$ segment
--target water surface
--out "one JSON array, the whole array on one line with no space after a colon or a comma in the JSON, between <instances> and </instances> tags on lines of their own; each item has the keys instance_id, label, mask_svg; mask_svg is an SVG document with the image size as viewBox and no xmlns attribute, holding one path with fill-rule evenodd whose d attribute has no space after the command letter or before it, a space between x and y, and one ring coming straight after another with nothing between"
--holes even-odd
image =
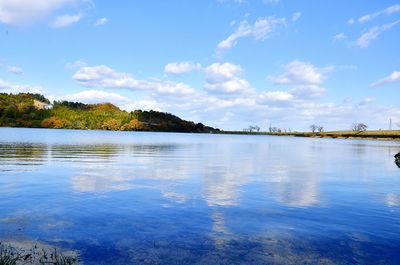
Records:
<instances>
[{"instance_id":1,"label":"water surface","mask_svg":"<svg viewBox=\"0 0 400 265\"><path fill-rule=\"evenodd\" d=\"M84 264L398 264L400 259L400 170L394 163L393 155L400 151L400 144L395 142L259 136L153 133L1 128L0 133L0 242L36 242L78 251Z\"/></svg>"}]
</instances>

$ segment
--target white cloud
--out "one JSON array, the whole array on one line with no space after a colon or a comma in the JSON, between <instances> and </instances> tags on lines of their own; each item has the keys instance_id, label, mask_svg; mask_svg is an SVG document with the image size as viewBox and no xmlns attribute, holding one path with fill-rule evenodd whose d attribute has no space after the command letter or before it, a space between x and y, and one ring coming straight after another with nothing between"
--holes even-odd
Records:
<instances>
[{"instance_id":1,"label":"white cloud","mask_svg":"<svg viewBox=\"0 0 400 265\"><path fill-rule=\"evenodd\" d=\"M164 72L171 74L179 74L186 73L199 70L201 69L201 65L197 63L187 62L189 61L185 62L178 62L168 63L164 68Z\"/></svg>"},{"instance_id":2,"label":"white cloud","mask_svg":"<svg viewBox=\"0 0 400 265\"><path fill-rule=\"evenodd\" d=\"M310 63L306 63L295 60L285 66L285 72L280 77L285 74L285 84L291 87L280 90L259 92L254 88L243 78L244 72L241 66L231 63L214 63L204 69L205 77L204 91L196 91L187 84L183 83L177 83L166 80L148 79L138 80L128 73L118 72L111 68L106 66L81 67L73 77L86 87L122 88L135 89L146 92L142 98L130 100L118 95L100 94L96 92L88 92L75 96L76 100L83 102L82 98L98 98L98 102L110 101L116 103L122 109L128 110L141 109L153 109L173 113L183 118L226 129L241 129L246 127L250 124L257 124L265 128L267 120L272 122L274 126L299 130L307 129L309 125L318 121L324 121L325 129L347 129L355 120L368 121L368 125L379 128L385 121L378 115L379 111L386 114L390 113L394 120L398 117L400 121L400 110L396 108L383 109L370 105L371 99L366 98L338 104L330 102L321 102L326 91L322 85L334 67L317 67ZM305 72L305 77L299 77L301 71Z\"/></svg>"},{"instance_id":3,"label":"white cloud","mask_svg":"<svg viewBox=\"0 0 400 265\"><path fill-rule=\"evenodd\" d=\"M221 93L226 95L227 94L239 93L250 92L251 88L249 82L243 79L235 78L236 79L228 80L223 82L217 83L207 83L205 86L206 91L211 92Z\"/></svg>"},{"instance_id":4,"label":"white cloud","mask_svg":"<svg viewBox=\"0 0 400 265\"><path fill-rule=\"evenodd\" d=\"M95 24L95 26L99 26L107 24L109 22L108 18L104 17L99 19L98 19Z\"/></svg>"},{"instance_id":5,"label":"white cloud","mask_svg":"<svg viewBox=\"0 0 400 265\"><path fill-rule=\"evenodd\" d=\"M390 74L390 75L379 80L371 84L370 87L374 88L377 87L392 83L400 81L400 71L395 71Z\"/></svg>"},{"instance_id":6,"label":"white cloud","mask_svg":"<svg viewBox=\"0 0 400 265\"><path fill-rule=\"evenodd\" d=\"M0 0L0 22L10 25L25 25L36 21L41 20L49 16L54 12L59 9L67 5L72 5L82 3L88 3L88 1L82 0L17 0Z\"/></svg>"},{"instance_id":7,"label":"white cloud","mask_svg":"<svg viewBox=\"0 0 400 265\"><path fill-rule=\"evenodd\" d=\"M97 65L99 66L82 67L74 74L73 78L77 81L82 85L86 87L93 87L116 88L124 88L145 89L149 86L146 81L137 80L133 78L130 74L116 71L109 67L104 65Z\"/></svg>"},{"instance_id":8,"label":"white cloud","mask_svg":"<svg viewBox=\"0 0 400 265\"><path fill-rule=\"evenodd\" d=\"M346 22L351 25L355 23L355 19L353 18L350 19Z\"/></svg>"},{"instance_id":9,"label":"white cloud","mask_svg":"<svg viewBox=\"0 0 400 265\"><path fill-rule=\"evenodd\" d=\"M241 67L237 65L230 63L214 63L206 68L205 73L205 77L206 83L204 87L206 91L211 92L230 94L235 93L240 93L249 92L252 90L251 86L248 81L241 78L243 71Z\"/></svg>"},{"instance_id":10,"label":"white cloud","mask_svg":"<svg viewBox=\"0 0 400 265\"><path fill-rule=\"evenodd\" d=\"M249 22L245 20L241 22L235 32L233 33L224 40L220 42L217 46L217 53L220 54L236 45L237 41L241 38L252 37L256 40L262 41L271 37L276 30L278 26L285 25L287 20L284 18L276 18L271 16L269 17L265 17L257 19L254 24L249 24Z\"/></svg>"},{"instance_id":11,"label":"white cloud","mask_svg":"<svg viewBox=\"0 0 400 265\"><path fill-rule=\"evenodd\" d=\"M149 82L148 84L148 88L151 89L155 90L154 92L158 94L169 95L181 95L179 96L191 95L195 93L195 91L193 88L186 84L181 82L177 83L176 83L169 81L164 81L160 82Z\"/></svg>"},{"instance_id":12,"label":"white cloud","mask_svg":"<svg viewBox=\"0 0 400 265\"><path fill-rule=\"evenodd\" d=\"M67 27L79 21L80 21L83 16L81 13L77 13L79 14L71 15L68 14L56 17L54 21L50 25L54 28L58 28Z\"/></svg>"},{"instance_id":13,"label":"white cloud","mask_svg":"<svg viewBox=\"0 0 400 265\"><path fill-rule=\"evenodd\" d=\"M399 24L400 24L400 20L398 20L394 22L389 24L385 24L380 26L375 26L371 28L360 36L356 41L356 45L362 48L367 48L370 44L370 43L378 38L380 34L386 31Z\"/></svg>"},{"instance_id":14,"label":"white cloud","mask_svg":"<svg viewBox=\"0 0 400 265\"><path fill-rule=\"evenodd\" d=\"M75 60L77 61L67 63L65 64L65 68L72 70L82 67L86 66L86 62L82 60Z\"/></svg>"},{"instance_id":15,"label":"white cloud","mask_svg":"<svg viewBox=\"0 0 400 265\"><path fill-rule=\"evenodd\" d=\"M263 0L263 3L266 4L276 4L280 2L280 0Z\"/></svg>"},{"instance_id":16,"label":"white cloud","mask_svg":"<svg viewBox=\"0 0 400 265\"><path fill-rule=\"evenodd\" d=\"M130 103L119 107L123 108L122 109L129 111L138 110L136 109L147 110L151 110L162 111L161 106L165 105L160 102L158 102L155 100L136 100Z\"/></svg>"},{"instance_id":17,"label":"white cloud","mask_svg":"<svg viewBox=\"0 0 400 265\"><path fill-rule=\"evenodd\" d=\"M7 69L8 72L11 73L18 75L24 74L23 73L23 69L19 67L13 66L8 66Z\"/></svg>"},{"instance_id":18,"label":"white cloud","mask_svg":"<svg viewBox=\"0 0 400 265\"><path fill-rule=\"evenodd\" d=\"M101 90L92 89L90 90L86 90L75 93L62 96L58 97L51 97L55 100L64 100L76 102L80 102L88 104L107 103L111 103L116 105L120 108L127 111L131 111L139 109L146 110L154 110L161 111L160 107L164 105L164 104L155 100L147 99L137 99L133 100L127 97L121 95L117 93L108 92Z\"/></svg>"},{"instance_id":19,"label":"white cloud","mask_svg":"<svg viewBox=\"0 0 400 265\"><path fill-rule=\"evenodd\" d=\"M340 33L336 34L333 38L334 41L341 41L347 39L347 35L344 33Z\"/></svg>"},{"instance_id":20,"label":"white cloud","mask_svg":"<svg viewBox=\"0 0 400 265\"><path fill-rule=\"evenodd\" d=\"M360 101L361 102L357 105L361 107L368 105L376 100L373 98L367 97Z\"/></svg>"},{"instance_id":21,"label":"white cloud","mask_svg":"<svg viewBox=\"0 0 400 265\"><path fill-rule=\"evenodd\" d=\"M60 98L60 99L64 100L81 102L90 104L95 103L104 103L109 102L120 105L128 103L132 101L130 99L120 95L116 93L111 93L99 90L86 90L80 92L68 95L66 95Z\"/></svg>"},{"instance_id":22,"label":"white cloud","mask_svg":"<svg viewBox=\"0 0 400 265\"><path fill-rule=\"evenodd\" d=\"M300 19L300 18L302 15L302 13L301 12L298 12L294 13L292 17L292 21L295 22Z\"/></svg>"},{"instance_id":23,"label":"white cloud","mask_svg":"<svg viewBox=\"0 0 400 265\"><path fill-rule=\"evenodd\" d=\"M214 83L219 82L230 80L235 78L243 73L243 71L240 65L236 65L231 63L214 63L206 68L206 81Z\"/></svg>"},{"instance_id":24,"label":"white cloud","mask_svg":"<svg viewBox=\"0 0 400 265\"><path fill-rule=\"evenodd\" d=\"M13 93L13 94L25 92L26 93L43 93L43 91L42 87L38 86L24 85L17 85L8 83L0 79L0 92L3 93Z\"/></svg>"},{"instance_id":25,"label":"white cloud","mask_svg":"<svg viewBox=\"0 0 400 265\"><path fill-rule=\"evenodd\" d=\"M222 3L232 2L234 3L241 4L247 1L245 0L217 0L217 2Z\"/></svg>"},{"instance_id":26,"label":"white cloud","mask_svg":"<svg viewBox=\"0 0 400 265\"><path fill-rule=\"evenodd\" d=\"M307 100L319 98L324 94L325 94L326 90L318 85L310 85L297 86L289 91L295 97L298 99L305 100Z\"/></svg>"},{"instance_id":27,"label":"white cloud","mask_svg":"<svg viewBox=\"0 0 400 265\"><path fill-rule=\"evenodd\" d=\"M334 70L334 66L329 66L322 68L318 68L313 65L309 63L300 61L299 60L295 60L284 66L285 71L283 74L276 76L270 76L267 78L276 84L291 85L319 85L326 80L328 74Z\"/></svg>"},{"instance_id":28,"label":"white cloud","mask_svg":"<svg viewBox=\"0 0 400 265\"><path fill-rule=\"evenodd\" d=\"M358 18L358 22L363 23L371 21L377 17L383 15L391 15L400 12L400 4L396 4L379 11L373 13L367 14Z\"/></svg>"},{"instance_id":29,"label":"white cloud","mask_svg":"<svg viewBox=\"0 0 400 265\"><path fill-rule=\"evenodd\" d=\"M118 88L139 90L143 90L155 93L167 95L167 94L184 96L195 93L194 89L187 85L182 83L176 83L168 81L156 80L139 80L134 78L130 73L118 72L107 66L103 65L97 65L99 66L87 67L81 67L72 77L82 85L86 87Z\"/></svg>"},{"instance_id":30,"label":"white cloud","mask_svg":"<svg viewBox=\"0 0 400 265\"><path fill-rule=\"evenodd\" d=\"M259 95L259 102L265 103L278 102L288 102L293 100L294 96L290 93L282 91L271 91L273 92L267 91L269 92L264 92Z\"/></svg>"}]
</instances>

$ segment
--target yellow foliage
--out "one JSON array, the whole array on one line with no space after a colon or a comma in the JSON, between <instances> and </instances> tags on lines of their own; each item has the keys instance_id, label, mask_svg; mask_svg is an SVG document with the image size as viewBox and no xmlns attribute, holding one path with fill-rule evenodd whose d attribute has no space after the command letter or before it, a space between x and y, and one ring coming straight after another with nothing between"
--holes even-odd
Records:
<instances>
[{"instance_id":1,"label":"yellow foliage","mask_svg":"<svg viewBox=\"0 0 400 265\"><path fill-rule=\"evenodd\" d=\"M101 127L102 129L109 130L119 130L121 126L121 122L118 120L114 119L110 118L112 119L109 119L103 122L102 126Z\"/></svg>"}]
</instances>

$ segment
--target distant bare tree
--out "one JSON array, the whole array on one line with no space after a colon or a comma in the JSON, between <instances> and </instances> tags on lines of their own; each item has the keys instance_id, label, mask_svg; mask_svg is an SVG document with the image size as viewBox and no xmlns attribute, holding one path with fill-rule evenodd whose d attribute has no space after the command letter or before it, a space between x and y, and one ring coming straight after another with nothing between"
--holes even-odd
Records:
<instances>
[{"instance_id":1,"label":"distant bare tree","mask_svg":"<svg viewBox=\"0 0 400 265\"><path fill-rule=\"evenodd\" d=\"M366 131L368 127L366 124L362 123L354 123L352 126L352 130L358 132Z\"/></svg>"},{"instance_id":2,"label":"distant bare tree","mask_svg":"<svg viewBox=\"0 0 400 265\"><path fill-rule=\"evenodd\" d=\"M324 131L324 127L322 126L318 126L317 129L318 132L320 133Z\"/></svg>"},{"instance_id":3,"label":"distant bare tree","mask_svg":"<svg viewBox=\"0 0 400 265\"><path fill-rule=\"evenodd\" d=\"M311 127L310 128L313 133L317 131L318 127L318 125L313 124L309 126Z\"/></svg>"},{"instance_id":4,"label":"distant bare tree","mask_svg":"<svg viewBox=\"0 0 400 265\"><path fill-rule=\"evenodd\" d=\"M260 131L260 127L256 125L257 126L250 126L247 128L242 130L245 132L258 132Z\"/></svg>"},{"instance_id":5,"label":"distant bare tree","mask_svg":"<svg viewBox=\"0 0 400 265\"><path fill-rule=\"evenodd\" d=\"M270 130L270 132L274 133L281 132L281 129L276 127L271 127Z\"/></svg>"}]
</instances>

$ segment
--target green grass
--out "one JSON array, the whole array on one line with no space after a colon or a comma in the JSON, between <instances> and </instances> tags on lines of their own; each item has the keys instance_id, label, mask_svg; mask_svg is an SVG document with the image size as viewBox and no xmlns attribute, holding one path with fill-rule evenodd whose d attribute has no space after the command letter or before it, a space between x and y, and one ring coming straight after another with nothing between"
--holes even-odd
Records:
<instances>
[{"instance_id":1,"label":"green grass","mask_svg":"<svg viewBox=\"0 0 400 265\"><path fill-rule=\"evenodd\" d=\"M341 138L357 138L380 139L400 139L400 130L373 130L369 131L358 132L352 131L332 131L319 133L305 132L283 133L283 135L288 135L308 137L318 137Z\"/></svg>"},{"instance_id":2,"label":"green grass","mask_svg":"<svg viewBox=\"0 0 400 265\"><path fill-rule=\"evenodd\" d=\"M267 135L286 136L305 137L338 138L350 138L373 139L383 139L396 140L400 140L400 130L372 130L368 131L361 132L349 131L331 131L318 133L308 132L282 132L278 133L260 132L252 132L230 131L224 131L220 133L227 134L253 135Z\"/></svg>"}]
</instances>

